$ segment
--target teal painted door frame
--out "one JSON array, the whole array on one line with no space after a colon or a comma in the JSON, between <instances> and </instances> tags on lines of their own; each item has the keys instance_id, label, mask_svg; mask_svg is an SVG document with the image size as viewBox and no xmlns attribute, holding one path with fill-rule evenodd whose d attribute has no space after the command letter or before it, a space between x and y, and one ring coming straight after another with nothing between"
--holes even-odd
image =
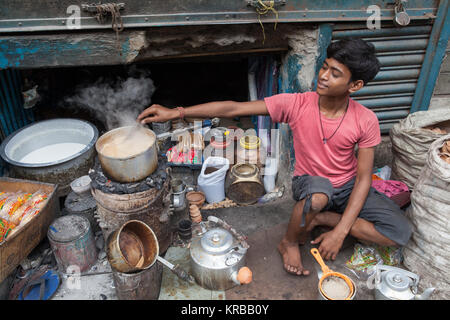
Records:
<instances>
[{"instance_id":1,"label":"teal painted door frame","mask_svg":"<svg viewBox=\"0 0 450 320\"><path fill-rule=\"evenodd\" d=\"M450 33L450 0L441 0L439 6L437 16L433 26L425 56L425 60L419 77L410 112L423 111L428 109L437 78L438 78L441 66L445 53Z\"/></svg>"}]
</instances>

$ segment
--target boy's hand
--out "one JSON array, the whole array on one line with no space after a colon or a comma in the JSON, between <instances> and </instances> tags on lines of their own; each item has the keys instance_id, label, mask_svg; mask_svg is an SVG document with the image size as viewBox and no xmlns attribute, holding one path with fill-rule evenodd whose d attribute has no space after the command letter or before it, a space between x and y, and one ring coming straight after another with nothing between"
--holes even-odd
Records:
<instances>
[{"instance_id":1,"label":"boy's hand","mask_svg":"<svg viewBox=\"0 0 450 320\"><path fill-rule=\"evenodd\" d=\"M175 109L170 109L157 104L153 104L148 108L143 111L138 117L137 120L142 124L144 124L154 122L163 122L177 118L179 114L179 111Z\"/></svg>"},{"instance_id":2,"label":"boy's hand","mask_svg":"<svg viewBox=\"0 0 450 320\"><path fill-rule=\"evenodd\" d=\"M345 237L343 237L335 230L331 230L331 231L323 233L318 237L310 243L314 244L321 243L318 249L322 257L327 260L331 259L335 260L338 253L342 246Z\"/></svg>"}]
</instances>

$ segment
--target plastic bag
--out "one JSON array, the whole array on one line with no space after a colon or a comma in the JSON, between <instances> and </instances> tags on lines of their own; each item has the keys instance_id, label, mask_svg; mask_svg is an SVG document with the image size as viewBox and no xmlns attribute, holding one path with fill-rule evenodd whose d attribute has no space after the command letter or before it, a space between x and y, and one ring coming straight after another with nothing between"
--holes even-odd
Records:
<instances>
[{"instance_id":1,"label":"plastic bag","mask_svg":"<svg viewBox=\"0 0 450 320\"><path fill-rule=\"evenodd\" d=\"M373 247L368 246L364 246L358 243L354 247L354 253L346 263L346 267L353 271L357 277L364 280L368 278L375 271L374 267L379 264L383 264L383 261L379 255Z\"/></svg>"},{"instance_id":2,"label":"plastic bag","mask_svg":"<svg viewBox=\"0 0 450 320\"><path fill-rule=\"evenodd\" d=\"M45 205L46 204L47 196L43 191L39 190L33 194L20 192L14 193L0 193L0 211L1 215L0 220L0 242L6 240L7 237L13 234L40 212ZM8 196L2 199L6 194Z\"/></svg>"},{"instance_id":3,"label":"plastic bag","mask_svg":"<svg viewBox=\"0 0 450 320\"><path fill-rule=\"evenodd\" d=\"M266 163L264 169L264 186L265 190L267 193L272 192L275 188L276 175L278 170L278 159L269 157L266 159Z\"/></svg>"},{"instance_id":4,"label":"plastic bag","mask_svg":"<svg viewBox=\"0 0 450 320\"><path fill-rule=\"evenodd\" d=\"M389 246L377 246L376 249L377 253L378 253L382 260L384 265L393 266L399 266L402 261L402 248L395 247Z\"/></svg>"},{"instance_id":5,"label":"plastic bag","mask_svg":"<svg viewBox=\"0 0 450 320\"><path fill-rule=\"evenodd\" d=\"M42 209L45 204L45 199L46 201L47 197L43 191L39 190L30 196L26 202L20 207L19 207L13 215L11 215L10 221L17 226L17 225L21 224L23 218L29 214L29 212L37 208L38 212Z\"/></svg>"},{"instance_id":6,"label":"plastic bag","mask_svg":"<svg viewBox=\"0 0 450 320\"><path fill-rule=\"evenodd\" d=\"M15 226L7 221L7 220L0 218L0 243L2 243L15 227Z\"/></svg>"},{"instance_id":7,"label":"plastic bag","mask_svg":"<svg viewBox=\"0 0 450 320\"><path fill-rule=\"evenodd\" d=\"M10 195L4 202L1 207L0 212L0 218L2 218L5 220L10 221L11 216L14 214L17 209L31 197L31 194L22 192L18 192Z\"/></svg>"},{"instance_id":8,"label":"plastic bag","mask_svg":"<svg viewBox=\"0 0 450 320\"><path fill-rule=\"evenodd\" d=\"M205 193L205 196L208 203L212 203L219 202L225 199L225 189L224 185L226 174L229 168L229 160L225 158L219 157L214 157L212 156L207 158L202 167L200 174L198 178L198 185L201 191ZM212 167L218 169L208 174L205 174L206 169Z\"/></svg>"},{"instance_id":9,"label":"plastic bag","mask_svg":"<svg viewBox=\"0 0 450 320\"><path fill-rule=\"evenodd\" d=\"M374 247L370 246L364 246L358 243L354 247L354 253L346 263L346 267L355 273L358 278L365 280L375 271L375 266L380 265L398 266L402 260L402 249L397 247L383 246L375 245Z\"/></svg>"},{"instance_id":10,"label":"plastic bag","mask_svg":"<svg viewBox=\"0 0 450 320\"><path fill-rule=\"evenodd\" d=\"M385 167L379 168L374 171L375 176L376 175L383 180L389 180L391 175L391 171L392 171L390 167L386 165Z\"/></svg>"}]
</instances>

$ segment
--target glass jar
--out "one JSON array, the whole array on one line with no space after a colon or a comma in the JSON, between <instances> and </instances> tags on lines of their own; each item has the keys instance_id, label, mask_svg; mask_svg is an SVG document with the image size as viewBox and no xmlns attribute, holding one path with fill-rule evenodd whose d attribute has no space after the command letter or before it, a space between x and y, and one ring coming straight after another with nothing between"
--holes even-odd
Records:
<instances>
[{"instance_id":1,"label":"glass jar","mask_svg":"<svg viewBox=\"0 0 450 320\"><path fill-rule=\"evenodd\" d=\"M227 158L231 164L235 163L234 162L234 151L231 141L232 143L231 139L226 139L222 141L218 141L213 138L215 137L211 137L210 145L212 148L211 152L211 156Z\"/></svg>"},{"instance_id":2,"label":"glass jar","mask_svg":"<svg viewBox=\"0 0 450 320\"><path fill-rule=\"evenodd\" d=\"M261 140L259 137L252 135L246 135L240 138L236 157L237 163L246 163L255 164L260 167L264 164L266 155L264 147L261 144Z\"/></svg>"}]
</instances>

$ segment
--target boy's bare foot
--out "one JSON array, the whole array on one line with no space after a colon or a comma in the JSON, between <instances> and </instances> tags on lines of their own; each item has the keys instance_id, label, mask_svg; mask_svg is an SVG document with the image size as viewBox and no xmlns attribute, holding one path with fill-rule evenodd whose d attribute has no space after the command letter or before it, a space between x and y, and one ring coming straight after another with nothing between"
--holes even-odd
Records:
<instances>
[{"instance_id":1,"label":"boy's bare foot","mask_svg":"<svg viewBox=\"0 0 450 320\"><path fill-rule=\"evenodd\" d=\"M278 245L279 252L282 256L284 267L287 272L291 274L298 275L309 275L310 272L308 270L304 269L301 260L300 251L297 242L293 243L288 242L284 237Z\"/></svg>"}]
</instances>

